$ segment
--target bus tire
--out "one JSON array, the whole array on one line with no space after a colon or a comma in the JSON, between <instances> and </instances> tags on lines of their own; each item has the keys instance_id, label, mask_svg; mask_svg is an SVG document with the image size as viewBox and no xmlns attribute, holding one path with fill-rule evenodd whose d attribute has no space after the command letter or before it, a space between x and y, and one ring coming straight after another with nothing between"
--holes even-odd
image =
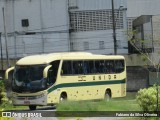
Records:
<instances>
[{"instance_id":1,"label":"bus tire","mask_svg":"<svg viewBox=\"0 0 160 120\"><path fill-rule=\"evenodd\" d=\"M105 94L104 99L108 101L110 100L112 95L111 96L111 91L112 90L108 89L105 91Z\"/></svg>"},{"instance_id":2,"label":"bus tire","mask_svg":"<svg viewBox=\"0 0 160 120\"><path fill-rule=\"evenodd\" d=\"M60 96L60 102L64 102L63 101L67 100L67 93L66 92L62 92Z\"/></svg>"},{"instance_id":3,"label":"bus tire","mask_svg":"<svg viewBox=\"0 0 160 120\"><path fill-rule=\"evenodd\" d=\"M30 105L29 108L31 110L36 110L36 105Z\"/></svg>"}]
</instances>

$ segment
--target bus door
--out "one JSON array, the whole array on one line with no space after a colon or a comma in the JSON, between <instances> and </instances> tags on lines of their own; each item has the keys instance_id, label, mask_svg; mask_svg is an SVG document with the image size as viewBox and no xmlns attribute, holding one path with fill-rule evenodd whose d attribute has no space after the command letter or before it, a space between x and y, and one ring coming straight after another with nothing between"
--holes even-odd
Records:
<instances>
[{"instance_id":1,"label":"bus door","mask_svg":"<svg viewBox=\"0 0 160 120\"><path fill-rule=\"evenodd\" d=\"M44 78L47 78L47 83L50 85L54 84L56 81L58 72L59 66L60 61L58 60L56 61L54 61L48 66L44 69L44 73L43 74Z\"/></svg>"}]
</instances>

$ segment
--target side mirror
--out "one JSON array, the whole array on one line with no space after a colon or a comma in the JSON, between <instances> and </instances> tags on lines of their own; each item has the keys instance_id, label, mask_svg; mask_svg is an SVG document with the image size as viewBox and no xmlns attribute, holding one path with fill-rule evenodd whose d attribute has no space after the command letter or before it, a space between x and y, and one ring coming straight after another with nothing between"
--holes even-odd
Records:
<instances>
[{"instance_id":1,"label":"side mirror","mask_svg":"<svg viewBox=\"0 0 160 120\"><path fill-rule=\"evenodd\" d=\"M48 71L52 66L53 65L48 65L50 66L45 67L43 71L43 77L46 78L48 77Z\"/></svg>"},{"instance_id":2,"label":"side mirror","mask_svg":"<svg viewBox=\"0 0 160 120\"><path fill-rule=\"evenodd\" d=\"M15 67L10 67L12 68L8 68L5 73L5 80L8 80L9 78L9 73L14 70Z\"/></svg>"},{"instance_id":3,"label":"side mirror","mask_svg":"<svg viewBox=\"0 0 160 120\"><path fill-rule=\"evenodd\" d=\"M12 96L11 91L12 91L11 88L12 84L13 72L15 67L10 67L12 68L8 68L5 72L5 86L7 94L7 96L10 100Z\"/></svg>"}]
</instances>

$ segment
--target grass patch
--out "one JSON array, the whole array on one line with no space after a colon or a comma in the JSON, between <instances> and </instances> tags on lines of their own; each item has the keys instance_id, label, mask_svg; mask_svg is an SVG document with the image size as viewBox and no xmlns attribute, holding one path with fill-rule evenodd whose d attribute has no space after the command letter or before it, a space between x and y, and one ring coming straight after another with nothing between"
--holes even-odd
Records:
<instances>
[{"instance_id":1,"label":"grass patch","mask_svg":"<svg viewBox=\"0 0 160 120\"><path fill-rule=\"evenodd\" d=\"M24 110L28 109L28 106L15 106L10 103L6 102L8 103L2 103L4 104L0 105L0 111L14 110Z\"/></svg>"},{"instance_id":2,"label":"grass patch","mask_svg":"<svg viewBox=\"0 0 160 120\"><path fill-rule=\"evenodd\" d=\"M123 97L115 98L113 99L120 100L132 100L136 99L136 96L137 92L127 92L126 95L126 97Z\"/></svg>"},{"instance_id":3,"label":"grass patch","mask_svg":"<svg viewBox=\"0 0 160 120\"><path fill-rule=\"evenodd\" d=\"M141 111L141 110L135 99L135 97L136 93L127 93L127 96L122 98L116 98L109 100L111 101L105 101L105 100L94 102L96 101L79 101L75 102L71 101L66 101L57 105L57 111Z\"/></svg>"},{"instance_id":4,"label":"grass patch","mask_svg":"<svg viewBox=\"0 0 160 120\"><path fill-rule=\"evenodd\" d=\"M96 102L94 101L85 101L71 102L67 101L59 104L58 106L57 104L57 111L141 111L140 107L139 106L136 102L135 100L113 100L115 99L108 101L103 101L105 100Z\"/></svg>"},{"instance_id":5,"label":"grass patch","mask_svg":"<svg viewBox=\"0 0 160 120\"><path fill-rule=\"evenodd\" d=\"M116 113L114 112L125 112L132 111L130 112L137 111L142 111L135 99L135 97L136 93L128 93L126 97L122 98L116 98L112 99L109 101L104 100L98 101L79 101L75 102L71 101L64 101L64 102L57 105L57 113L61 114L61 116L64 115L65 117L67 113L67 116L72 116L72 114L77 114L77 116L81 116L82 113L82 116L100 116L100 115L105 116L115 116Z\"/></svg>"},{"instance_id":6,"label":"grass patch","mask_svg":"<svg viewBox=\"0 0 160 120\"><path fill-rule=\"evenodd\" d=\"M110 101L104 101L97 103L98 109L99 107L98 111L140 111L140 107L139 106L136 102L135 100L128 100L130 101L126 100L122 100L116 101L118 100L114 101L116 100L112 100Z\"/></svg>"}]
</instances>

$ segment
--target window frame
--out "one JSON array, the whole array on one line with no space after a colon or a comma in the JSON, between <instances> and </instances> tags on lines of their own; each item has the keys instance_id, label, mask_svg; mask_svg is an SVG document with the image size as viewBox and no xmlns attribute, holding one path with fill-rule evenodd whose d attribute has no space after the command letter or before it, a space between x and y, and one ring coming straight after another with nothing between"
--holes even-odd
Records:
<instances>
[{"instance_id":1,"label":"window frame","mask_svg":"<svg viewBox=\"0 0 160 120\"><path fill-rule=\"evenodd\" d=\"M61 72L60 73L61 76L71 76L86 75L91 75L96 74L94 75L101 74L119 74L125 71L125 60L123 59L91 59L85 60L87 59L80 60L80 59L78 60L62 60L61 70L62 71L62 69L64 62L68 61L71 62L71 73L69 74L62 74L62 72ZM80 73L74 73L74 65L73 65L75 61L79 62L77 61L81 61L82 66L81 70L82 68L82 72ZM95 71L96 67L96 61L104 63L103 67L105 67L101 69L103 69L102 72L97 71L99 72L97 72ZM119 71L121 72L116 72L116 61L123 61L123 70ZM109 68L112 64L113 66L113 71L111 72L112 71L107 71L106 65L106 61L107 61L111 62L109 64ZM85 63L88 64L87 72L86 73L85 67ZM89 64L91 63L92 64L93 62L93 66L91 68ZM109 70L111 69L110 67Z\"/></svg>"}]
</instances>

